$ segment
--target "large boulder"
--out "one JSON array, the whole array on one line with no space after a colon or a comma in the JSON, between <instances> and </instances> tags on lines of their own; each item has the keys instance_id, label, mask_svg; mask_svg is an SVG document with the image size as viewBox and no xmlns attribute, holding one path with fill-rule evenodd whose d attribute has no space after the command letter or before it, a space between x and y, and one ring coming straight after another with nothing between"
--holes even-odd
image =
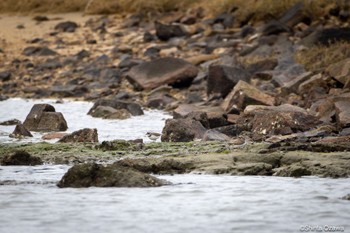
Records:
<instances>
[{"instance_id":1,"label":"large boulder","mask_svg":"<svg viewBox=\"0 0 350 233\"><path fill-rule=\"evenodd\" d=\"M93 143L98 142L98 136L97 129L90 129L87 128L79 130L67 135L65 135L57 142L64 143L72 143L85 142L89 142Z\"/></svg>"},{"instance_id":2,"label":"large boulder","mask_svg":"<svg viewBox=\"0 0 350 233\"><path fill-rule=\"evenodd\" d=\"M166 184L166 182L145 173L140 172L129 167L126 167L115 164L106 166L99 164L91 163L86 164L82 164L76 165L71 168L67 172L58 183L58 187L63 188L69 187L76 188L84 188L93 186L96 187L156 187L161 186Z\"/></svg>"},{"instance_id":3,"label":"large boulder","mask_svg":"<svg viewBox=\"0 0 350 233\"><path fill-rule=\"evenodd\" d=\"M28 130L33 131L64 131L68 129L67 123L63 116L61 112L55 112L55 108L51 105L47 104L35 104L32 108L30 112L27 116L23 124Z\"/></svg>"},{"instance_id":4,"label":"large boulder","mask_svg":"<svg viewBox=\"0 0 350 233\"><path fill-rule=\"evenodd\" d=\"M148 62L145 62L139 65L133 67L127 74L128 79L137 90L141 90L145 89L148 90L153 89L165 84L169 84L175 86L188 86L197 75L199 70L194 66L188 62L178 58L166 57L167 58L162 58Z\"/></svg>"},{"instance_id":5,"label":"large boulder","mask_svg":"<svg viewBox=\"0 0 350 233\"><path fill-rule=\"evenodd\" d=\"M209 71L207 83L207 94L208 96L213 95L218 95L221 97L226 97L230 92L235 85L241 80L245 81L249 81L251 74L244 69L240 67L236 67L223 65L215 65L209 67Z\"/></svg>"},{"instance_id":6,"label":"large boulder","mask_svg":"<svg viewBox=\"0 0 350 233\"><path fill-rule=\"evenodd\" d=\"M28 152L20 150L21 151L15 151L9 154L4 156L1 161L1 165L4 166L15 166L13 165L22 166L30 166L39 165L43 164L42 160L38 157L33 156L28 153Z\"/></svg>"}]
</instances>

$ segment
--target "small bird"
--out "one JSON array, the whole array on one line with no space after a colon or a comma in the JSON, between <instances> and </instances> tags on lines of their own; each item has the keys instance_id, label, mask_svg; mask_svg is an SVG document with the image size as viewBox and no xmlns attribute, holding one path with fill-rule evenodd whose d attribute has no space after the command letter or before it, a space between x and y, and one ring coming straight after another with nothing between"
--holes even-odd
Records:
<instances>
[{"instance_id":1,"label":"small bird","mask_svg":"<svg viewBox=\"0 0 350 233\"><path fill-rule=\"evenodd\" d=\"M155 141L162 135L160 133L152 132L147 132L146 134L150 140Z\"/></svg>"}]
</instances>

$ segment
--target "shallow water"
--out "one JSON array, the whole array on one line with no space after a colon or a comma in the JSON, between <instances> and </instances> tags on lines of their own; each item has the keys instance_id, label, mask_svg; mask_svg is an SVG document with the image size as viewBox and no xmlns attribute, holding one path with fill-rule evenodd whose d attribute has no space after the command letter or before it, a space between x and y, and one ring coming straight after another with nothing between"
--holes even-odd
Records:
<instances>
[{"instance_id":1,"label":"shallow water","mask_svg":"<svg viewBox=\"0 0 350 233\"><path fill-rule=\"evenodd\" d=\"M71 132L85 128L97 128L100 141L108 140L121 139L130 140L142 138L145 142L149 142L150 140L146 135L147 132L156 132L160 133L165 123L165 119L170 118L170 115L158 110L145 111L145 115L132 117L125 120L109 120L92 117L86 114L93 105L91 102L73 101L66 101L62 104L57 104L55 100L26 100L18 98L14 98L4 101L0 101L0 122L15 118L23 122L34 104L41 103L48 103L54 106L57 112L62 112L67 122L69 128L68 128L67 132ZM9 134L13 132L15 126L0 126L0 143L13 142L26 142L30 141L35 142L41 141L42 133L38 133L32 132L34 138L28 138L20 140L9 138ZM50 141L55 143L56 140Z\"/></svg>"},{"instance_id":2,"label":"shallow water","mask_svg":"<svg viewBox=\"0 0 350 233\"><path fill-rule=\"evenodd\" d=\"M44 165L35 167L0 167L0 180L8 184L0 186L0 232L55 233L78 232L125 232L129 233L150 232L255 232L299 232L301 226L336 226L344 227L346 232L350 232L350 202L338 198L350 193L349 179L323 179L312 177L298 179L274 177L249 177L198 175L159 176L175 184L158 188L112 188L60 189L55 186L57 182L69 167Z\"/></svg>"}]
</instances>

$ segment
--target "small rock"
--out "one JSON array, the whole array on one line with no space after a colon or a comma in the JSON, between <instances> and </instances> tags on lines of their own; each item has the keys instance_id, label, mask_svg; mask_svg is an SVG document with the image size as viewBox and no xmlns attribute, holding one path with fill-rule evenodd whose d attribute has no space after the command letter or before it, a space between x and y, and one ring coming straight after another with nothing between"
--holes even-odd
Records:
<instances>
[{"instance_id":1,"label":"small rock","mask_svg":"<svg viewBox=\"0 0 350 233\"><path fill-rule=\"evenodd\" d=\"M90 115L93 117L99 118L110 119L127 119L131 117L131 116L130 112L125 109L117 109L107 106L98 106Z\"/></svg>"},{"instance_id":2,"label":"small rock","mask_svg":"<svg viewBox=\"0 0 350 233\"><path fill-rule=\"evenodd\" d=\"M185 86L189 86L198 73L198 69L191 64L181 59L169 57L165 57L167 58L162 58L148 62L145 62L139 65L135 66L127 73L127 77L136 90L141 90L145 89L148 90L153 89L165 84L169 84L177 87Z\"/></svg>"},{"instance_id":3,"label":"small rock","mask_svg":"<svg viewBox=\"0 0 350 233\"><path fill-rule=\"evenodd\" d=\"M30 112L27 116L23 124L28 130L33 131L64 131L68 129L67 123L63 116L61 112L55 112L55 108L51 105L47 104L35 104L32 108Z\"/></svg>"},{"instance_id":4,"label":"small rock","mask_svg":"<svg viewBox=\"0 0 350 233\"><path fill-rule=\"evenodd\" d=\"M75 31L78 26L78 24L74 22L70 21L65 21L67 22L62 22L57 24L54 29L62 32L75 32Z\"/></svg>"},{"instance_id":5,"label":"small rock","mask_svg":"<svg viewBox=\"0 0 350 233\"><path fill-rule=\"evenodd\" d=\"M0 81L5 82L10 80L12 75L13 74L9 71L4 71L0 72Z\"/></svg>"},{"instance_id":6,"label":"small rock","mask_svg":"<svg viewBox=\"0 0 350 233\"><path fill-rule=\"evenodd\" d=\"M235 67L222 65L214 65L216 66L211 66L209 67L209 71L207 83L207 94L208 96L213 95L218 95L221 97L226 97L230 92L235 85L241 80L245 81L249 81L250 75L251 74L244 69L239 67Z\"/></svg>"},{"instance_id":7,"label":"small rock","mask_svg":"<svg viewBox=\"0 0 350 233\"><path fill-rule=\"evenodd\" d=\"M328 45L326 46L342 41L350 41L350 28L348 27L345 27L341 28L328 28L320 30L317 30L301 40L300 43L301 44L307 47L310 47L320 45Z\"/></svg>"},{"instance_id":8,"label":"small rock","mask_svg":"<svg viewBox=\"0 0 350 233\"><path fill-rule=\"evenodd\" d=\"M82 164L76 165L71 168L67 172L58 183L58 187L63 188L70 187L74 188L99 187L158 187L167 184L166 182L145 173L140 172L129 167L122 166L115 164L103 166L99 164Z\"/></svg>"},{"instance_id":9,"label":"small rock","mask_svg":"<svg viewBox=\"0 0 350 233\"><path fill-rule=\"evenodd\" d=\"M261 91L255 87L243 81L239 81L228 96L226 97L221 105L221 106L224 110L228 112L233 107L235 107L241 110L245 109L248 105L264 105L273 106L275 102L275 98Z\"/></svg>"},{"instance_id":10,"label":"small rock","mask_svg":"<svg viewBox=\"0 0 350 233\"><path fill-rule=\"evenodd\" d=\"M9 137L14 138L30 137L34 137L33 136L30 132L30 131L27 130L23 124L17 124L14 130L9 136Z\"/></svg>"},{"instance_id":11,"label":"small rock","mask_svg":"<svg viewBox=\"0 0 350 233\"><path fill-rule=\"evenodd\" d=\"M346 200L350 201L350 194L348 194L340 199L345 200Z\"/></svg>"},{"instance_id":12,"label":"small rock","mask_svg":"<svg viewBox=\"0 0 350 233\"><path fill-rule=\"evenodd\" d=\"M291 165L287 167L285 167L283 168L278 170L274 175L276 176L289 177L294 177L299 178L303 176L309 176L313 173L311 171L304 167L297 165Z\"/></svg>"},{"instance_id":13,"label":"small rock","mask_svg":"<svg viewBox=\"0 0 350 233\"><path fill-rule=\"evenodd\" d=\"M160 40L167 41L172 38L175 37L182 37L187 35L188 34L183 25L179 24L168 25L160 23L161 22L156 21L155 24L156 35Z\"/></svg>"},{"instance_id":14,"label":"small rock","mask_svg":"<svg viewBox=\"0 0 350 233\"><path fill-rule=\"evenodd\" d=\"M6 126L17 125L22 123L20 120L16 119L11 119L6 121L0 122L0 125Z\"/></svg>"},{"instance_id":15,"label":"small rock","mask_svg":"<svg viewBox=\"0 0 350 233\"><path fill-rule=\"evenodd\" d=\"M94 143L98 142L98 136L97 129L90 129L86 128L74 132L70 134L64 136L57 142L62 143L70 143L87 142Z\"/></svg>"},{"instance_id":16,"label":"small rock","mask_svg":"<svg viewBox=\"0 0 350 233\"><path fill-rule=\"evenodd\" d=\"M37 21L38 22L50 21L48 20L50 19L46 16L38 15L34 17L33 16L33 20Z\"/></svg>"},{"instance_id":17,"label":"small rock","mask_svg":"<svg viewBox=\"0 0 350 233\"><path fill-rule=\"evenodd\" d=\"M23 51L23 55L28 56L53 56L58 54L56 52L52 50L47 47L37 47L32 46L25 48Z\"/></svg>"},{"instance_id":18,"label":"small rock","mask_svg":"<svg viewBox=\"0 0 350 233\"><path fill-rule=\"evenodd\" d=\"M349 74L350 76L350 59L346 59L337 63L331 64L331 65L327 67L326 71L330 76L338 81L344 85L350 81Z\"/></svg>"},{"instance_id":19,"label":"small rock","mask_svg":"<svg viewBox=\"0 0 350 233\"><path fill-rule=\"evenodd\" d=\"M227 141L227 142L231 140L231 138L224 134L219 132L218 131L214 129L209 129L211 130L207 130L203 136L203 141Z\"/></svg>"},{"instance_id":20,"label":"small rock","mask_svg":"<svg viewBox=\"0 0 350 233\"><path fill-rule=\"evenodd\" d=\"M23 151L16 151L8 155L6 155L2 158L1 163L2 166L32 166L39 165L43 164L42 160L38 157L33 156L28 153L29 152Z\"/></svg>"}]
</instances>

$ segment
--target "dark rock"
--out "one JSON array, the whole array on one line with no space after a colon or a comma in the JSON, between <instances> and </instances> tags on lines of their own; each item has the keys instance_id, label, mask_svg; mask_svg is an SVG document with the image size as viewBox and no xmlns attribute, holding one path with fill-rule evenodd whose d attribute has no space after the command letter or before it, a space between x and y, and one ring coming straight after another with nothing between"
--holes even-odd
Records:
<instances>
[{"instance_id":1,"label":"dark rock","mask_svg":"<svg viewBox=\"0 0 350 233\"><path fill-rule=\"evenodd\" d=\"M37 47L32 46L25 48L23 51L23 55L28 56L53 56L58 54L56 52L52 50L47 47Z\"/></svg>"},{"instance_id":2,"label":"dark rock","mask_svg":"<svg viewBox=\"0 0 350 233\"><path fill-rule=\"evenodd\" d=\"M130 69L135 66L142 64L144 61L137 59L128 58L123 60L118 64L118 67L121 69Z\"/></svg>"},{"instance_id":3,"label":"dark rock","mask_svg":"<svg viewBox=\"0 0 350 233\"><path fill-rule=\"evenodd\" d=\"M216 65L214 66L210 66L209 69L209 73L207 83L207 94L208 96L213 95L219 95L222 97L226 97L230 92L235 85L241 80L245 81L249 81L250 75L250 73L246 71L246 70L239 67L234 67L222 65Z\"/></svg>"},{"instance_id":4,"label":"dark rock","mask_svg":"<svg viewBox=\"0 0 350 233\"><path fill-rule=\"evenodd\" d=\"M146 102L147 107L152 108L159 109L163 109L167 108L170 104L176 101L176 99L169 94L165 93L155 93L149 97L147 103Z\"/></svg>"},{"instance_id":5,"label":"dark rock","mask_svg":"<svg viewBox=\"0 0 350 233\"><path fill-rule=\"evenodd\" d=\"M87 93L89 92L88 88L84 86L76 85L72 85L66 84L68 85L57 85L50 87L51 95L54 95L60 98L72 97L74 96L76 97L83 96Z\"/></svg>"},{"instance_id":6,"label":"dark rock","mask_svg":"<svg viewBox=\"0 0 350 233\"><path fill-rule=\"evenodd\" d=\"M298 178L304 176L309 176L313 173L307 168L302 166L296 165L290 165L292 166L284 167L276 172L274 175L276 176L289 177L294 177Z\"/></svg>"},{"instance_id":7,"label":"dark rock","mask_svg":"<svg viewBox=\"0 0 350 233\"><path fill-rule=\"evenodd\" d=\"M279 21L275 20L272 21L265 25L262 31L262 34L266 36L270 35L277 34L285 32L289 32L291 30L288 27Z\"/></svg>"},{"instance_id":8,"label":"dark rock","mask_svg":"<svg viewBox=\"0 0 350 233\"><path fill-rule=\"evenodd\" d=\"M160 53L161 49L157 47L151 47L147 49L146 50L144 54L146 56L153 58L155 58L159 56L159 51Z\"/></svg>"},{"instance_id":9,"label":"dark rock","mask_svg":"<svg viewBox=\"0 0 350 233\"><path fill-rule=\"evenodd\" d=\"M74 22L70 21L65 21L67 22L62 22L57 24L54 28L55 30L63 32L75 32L75 31L78 26L78 24Z\"/></svg>"},{"instance_id":10,"label":"dark rock","mask_svg":"<svg viewBox=\"0 0 350 233\"><path fill-rule=\"evenodd\" d=\"M20 120L16 119L11 119L6 121L0 122L0 125L6 126L17 125L22 123Z\"/></svg>"},{"instance_id":11,"label":"dark rock","mask_svg":"<svg viewBox=\"0 0 350 233\"><path fill-rule=\"evenodd\" d=\"M143 147L143 140L139 141L134 141L118 140L115 140L111 141L103 141L98 147L98 149L105 151L138 151L142 149Z\"/></svg>"},{"instance_id":12,"label":"dark rock","mask_svg":"<svg viewBox=\"0 0 350 233\"><path fill-rule=\"evenodd\" d=\"M287 26L291 28L300 23L303 22L309 25L311 22L310 18L306 16L305 12L304 5L302 2L298 2L290 8L280 17L279 21Z\"/></svg>"},{"instance_id":13,"label":"dark rock","mask_svg":"<svg viewBox=\"0 0 350 233\"><path fill-rule=\"evenodd\" d=\"M224 126L213 128L215 130L230 137L234 137L239 135L240 131L238 130L237 125L228 125Z\"/></svg>"},{"instance_id":14,"label":"dark rock","mask_svg":"<svg viewBox=\"0 0 350 233\"><path fill-rule=\"evenodd\" d=\"M161 139L162 142L187 142L192 141L195 139L202 139L204 134L206 130L200 122L192 119L167 119L165 125L163 129Z\"/></svg>"},{"instance_id":15,"label":"dark rock","mask_svg":"<svg viewBox=\"0 0 350 233\"><path fill-rule=\"evenodd\" d=\"M233 27L234 23L234 18L233 14L229 13L223 13L219 15L214 19L214 23L221 23L225 28L229 28Z\"/></svg>"},{"instance_id":16,"label":"dark rock","mask_svg":"<svg viewBox=\"0 0 350 233\"><path fill-rule=\"evenodd\" d=\"M2 71L4 72L0 72L0 81L5 82L10 80L12 75L13 74L9 71Z\"/></svg>"},{"instance_id":17,"label":"dark rock","mask_svg":"<svg viewBox=\"0 0 350 233\"><path fill-rule=\"evenodd\" d=\"M127 74L127 78L137 90L147 89L145 90L153 89L162 85L168 84L179 87L184 86L188 86L197 75L199 70L191 64L183 60L175 58L168 57L166 58L162 58L148 62L145 62L137 66L134 66Z\"/></svg>"},{"instance_id":18,"label":"dark rock","mask_svg":"<svg viewBox=\"0 0 350 233\"><path fill-rule=\"evenodd\" d=\"M64 136L57 142L62 143L72 143L85 142L89 142L93 143L98 142L98 136L97 129L90 129L86 128L74 132L70 134Z\"/></svg>"},{"instance_id":19,"label":"dark rock","mask_svg":"<svg viewBox=\"0 0 350 233\"><path fill-rule=\"evenodd\" d=\"M350 41L350 28L345 27L347 28L329 28L316 31L312 33L308 36L302 39L300 43L305 46L309 47L317 45L330 45L340 41Z\"/></svg>"},{"instance_id":20,"label":"dark rock","mask_svg":"<svg viewBox=\"0 0 350 233\"><path fill-rule=\"evenodd\" d=\"M1 161L1 165L4 166L32 166L39 165L43 164L42 160L38 157L33 156L28 153L29 152L23 151L15 151L10 154L4 156Z\"/></svg>"},{"instance_id":21,"label":"dark rock","mask_svg":"<svg viewBox=\"0 0 350 233\"><path fill-rule=\"evenodd\" d=\"M166 184L165 182L159 179L145 173L140 172L129 167L122 166L115 164L103 166L99 164L82 164L76 165L71 168L67 172L58 183L58 187L63 188L70 187L74 188L99 187L158 187Z\"/></svg>"},{"instance_id":22,"label":"dark rock","mask_svg":"<svg viewBox=\"0 0 350 233\"><path fill-rule=\"evenodd\" d=\"M67 123L62 114L63 113L55 112L55 108L51 105L47 104L35 104L32 108L30 112L27 116L23 124L28 130L33 131L64 131L68 129Z\"/></svg>"},{"instance_id":23,"label":"dark rock","mask_svg":"<svg viewBox=\"0 0 350 233\"><path fill-rule=\"evenodd\" d=\"M147 42L151 42L155 40L155 36L149 32L145 32L143 38L144 42L149 43Z\"/></svg>"},{"instance_id":24,"label":"dark rock","mask_svg":"<svg viewBox=\"0 0 350 233\"><path fill-rule=\"evenodd\" d=\"M122 159L124 160L119 160L116 164L127 167L130 167L139 171L147 173L158 174L182 174L187 172L190 171L193 166L190 162L181 162L177 161L174 159L165 159L158 162L157 161L153 162L148 161L150 160L144 159Z\"/></svg>"},{"instance_id":25,"label":"dark rock","mask_svg":"<svg viewBox=\"0 0 350 233\"><path fill-rule=\"evenodd\" d=\"M187 35L188 34L183 25L179 24L168 25L160 23L161 22L155 21L155 25L156 35L160 40L167 41L172 38L175 37L182 37Z\"/></svg>"},{"instance_id":26,"label":"dark rock","mask_svg":"<svg viewBox=\"0 0 350 233\"><path fill-rule=\"evenodd\" d=\"M189 113L186 117L186 119L191 119L197 121L199 121L204 127L208 129L210 126L208 119L208 116L206 112L193 112Z\"/></svg>"},{"instance_id":27,"label":"dark rock","mask_svg":"<svg viewBox=\"0 0 350 233\"><path fill-rule=\"evenodd\" d=\"M346 200L350 201L350 194L348 194L340 199L345 200Z\"/></svg>"},{"instance_id":28,"label":"dark rock","mask_svg":"<svg viewBox=\"0 0 350 233\"><path fill-rule=\"evenodd\" d=\"M97 107L102 106L106 106L111 107L118 110L122 109L126 109L127 110L134 116L136 116L143 115L144 113L140 105L136 103L132 102L113 99L101 99L97 101L96 101L92 108L89 110L88 115L91 115L96 111Z\"/></svg>"},{"instance_id":29,"label":"dark rock","mask_svg":"<svg viewBox=\"0 0 350 233\"><path fill-rule=\"evenodd\" d=\"M46 16L38 15L34 17L33 16L33 20L37 21L38 22L50 21L48 20L50 19Z\"/></svg>"},{"instance_id":30,"label":"dark rock","mask_svg":"<svg viewBox=\"0 0 350 233\"><path fill-rule=\"evenodd\" d=\"M32 137L34 136L27 130L23 124L17 124L14 130L9 136L13 138Z\"/></svg>"},{"instance_id":31,"label":"dark rock","mask_svg":"<svg viewBox=\"0 0 350 233\"><path fill-rule=\"evenodd\" d=\"M228 112L229 111L234 107L239 109L241 110L245 109L248 105L266 105L270 106L274 105L275 101L275 98L261 91L255 87L243 81L239 81L232 91L231 92L225 99L221 105L224 110Z\"/></svg>"}]
</instances>

